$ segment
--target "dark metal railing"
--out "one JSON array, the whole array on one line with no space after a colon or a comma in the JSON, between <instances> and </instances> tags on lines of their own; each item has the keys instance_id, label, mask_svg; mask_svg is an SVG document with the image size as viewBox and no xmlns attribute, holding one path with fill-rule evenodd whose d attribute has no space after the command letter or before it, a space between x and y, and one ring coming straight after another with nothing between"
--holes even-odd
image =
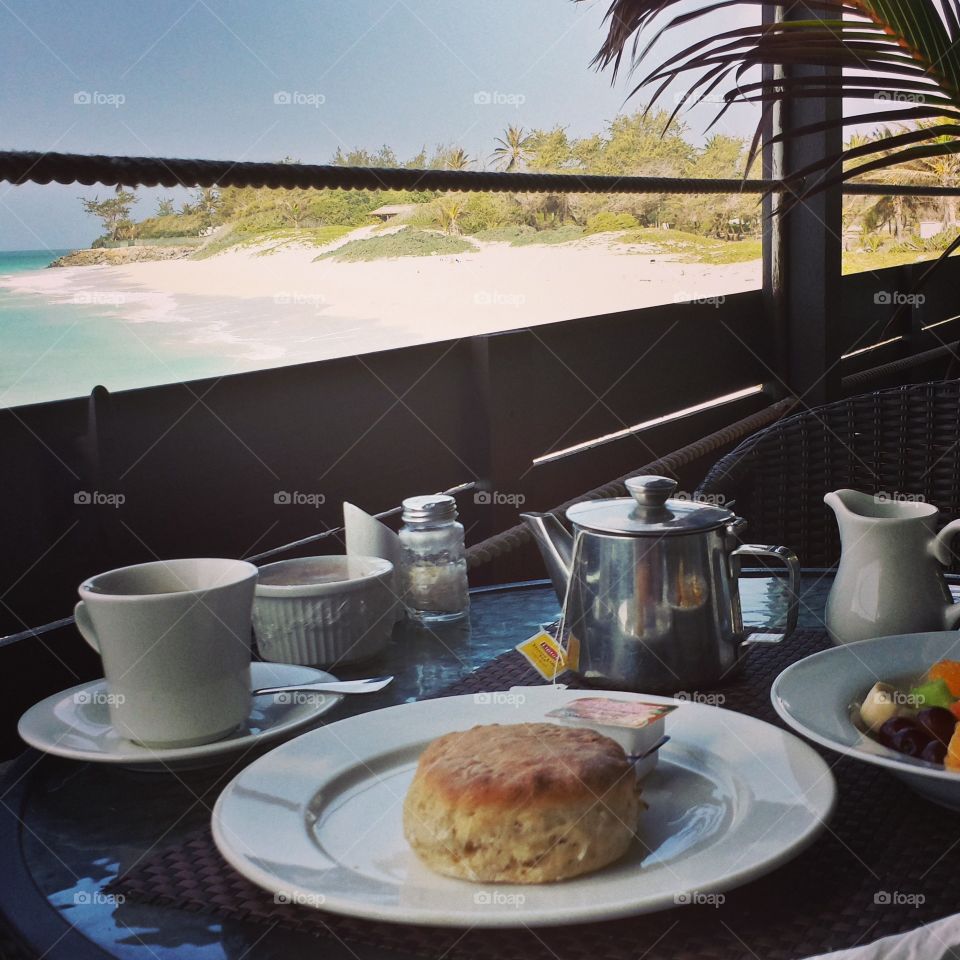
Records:
<instances>
[{"instance_id":1,"label":"dark metal railing","mask_svg":"<svg viewBox=\"0 0 960 960\"><path fill-rule=\"evenodd\" d=\"M550 173L359 167L351 166L88 155L30 151L0 151L0 180L20 185L26 182L118 186L298 188L421 191L545 193L706 194L801 192L808 186L802 181L747 178L695 178L591 175L574 170ZM841 189L847 195L960 196L960 189L940 185L847 183Z\"/></svg>"}]
</instances>

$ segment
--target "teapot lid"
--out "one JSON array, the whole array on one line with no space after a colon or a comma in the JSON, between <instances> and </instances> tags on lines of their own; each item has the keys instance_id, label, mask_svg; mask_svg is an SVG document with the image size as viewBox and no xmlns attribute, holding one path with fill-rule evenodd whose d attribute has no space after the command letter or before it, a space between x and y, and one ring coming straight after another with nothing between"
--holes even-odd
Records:
<instances>
[{"instance_id":1,"label":"teapot lid","mask_svg":"<svg viewBox=\"0 0 960 960\"><path fill-rule=\"evenodd\" d=\"M567 518L581 528L597 532L624 535L653 535L684 534L707 531L729 524L736 517L730 510L692 500L670 499L677 487L677 481L670 478L649 475L629 478L624 482L631 497L588 501L575 504L566 511Z\"/></svg>"}]
</instances>

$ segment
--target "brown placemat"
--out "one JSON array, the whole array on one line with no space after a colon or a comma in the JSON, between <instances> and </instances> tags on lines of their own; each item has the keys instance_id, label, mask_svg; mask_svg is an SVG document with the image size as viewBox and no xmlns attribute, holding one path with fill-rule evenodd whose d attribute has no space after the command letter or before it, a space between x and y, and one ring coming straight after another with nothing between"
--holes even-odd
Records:
<instances>
[{"instance_id":1,"label":"brown placemat","mask_svg":"<svg viewBox=\"0 0 960 960\"><path fill-rule=\"evenodd\" d=\"M882 769L821 751L837 778L839 801L829 827L805 853L767 876L726 894L722 905L694 905L624 920L566 927L486 931L442 929L373 922L334 915L306 907L274 903L273 896L245 880L221 859L207 827L144 860L110 886L135 900L280 927L413 955L464 960L644 960L737 958L785 960L852 946L913 928L960 910L960 816L922 800ZM782 726L769 701L770 682L787 664L829 645L824 632L801 629L787 643L753 648L739 677L721 689L725 706ZM443 695L499 690L540 680L519 653L509 652L445 690Z\"/></svg>"}]
</instances>

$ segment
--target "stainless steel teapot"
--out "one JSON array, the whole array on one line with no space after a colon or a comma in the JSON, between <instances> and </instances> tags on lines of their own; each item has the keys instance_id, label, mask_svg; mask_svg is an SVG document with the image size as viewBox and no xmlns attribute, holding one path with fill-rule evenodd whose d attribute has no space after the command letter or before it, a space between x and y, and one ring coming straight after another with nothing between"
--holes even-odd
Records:
<instances>
[{"instance_id":1,"label":"stainless steel teapot","mask_svg":"<svg viewBox=\"0 0 960 960\"><path fill-rule=\"evenodd\" d=\"M695 501L670 499L678 484L668 477L640 476L625 481L630 497L581 502L565 511L574 531L572 537L553 514L522 513L542 552L557 594L564 606L564 627L569 643L579 646L579 673L592 685L608 688L671 693L701 689L724 681L738 665L745 647L738 586L739 556L768 556L783 562L789 570L789 604L785 634L762 636L768 642L785 638L795 629L798 617L800 568L796 554L787 547L741 544L739 535L747 524L728 509Z\"/></svg>"}]
</instances>

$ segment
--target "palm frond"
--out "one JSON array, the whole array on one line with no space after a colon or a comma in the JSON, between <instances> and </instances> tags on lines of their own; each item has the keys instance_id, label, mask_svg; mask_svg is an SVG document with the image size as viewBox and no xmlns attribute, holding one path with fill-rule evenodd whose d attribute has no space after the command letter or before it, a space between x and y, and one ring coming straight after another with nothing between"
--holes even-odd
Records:
<instances>
[{"instance_id":1,"label":"palm frond","mask_svg":"<svg viewBox=\"0 0 960 960\"><path fill-rule=\"evenodd\" d=\"M627 56L637 79L628 95L652 89L648 110L656 106L670 87L682 82L687 91L669 117L671 122L681 109L711 98L717 89L725 89L714 124L738 103L761 104L765 113L778 102L815 97L860 103L862 111L781 132L775 142L860 123L960 120L960 0L806 0L810 18L762 23L761 12L783 5L767 0L701 0L695 9L689 9L690 0L613 0L607 14L608 34L594 61L602 68L611 67L615 79ZM900 164L960 152L958 131L938 124L891 133L867 144L850 145L790 175L798 181L807 178L796 199L847 179L875 174ZM756 24L712 33L658 62L654 54L663 36L700 20L723 21L724 12L736 7L755 10ZM750 72L767 64L788 68L785 75L751 79ZM761 140L759 127L747 156L747 170L756 157ZM827 68L817 73L800 73L795 67Z\"/></svg>"}]
</instances>

